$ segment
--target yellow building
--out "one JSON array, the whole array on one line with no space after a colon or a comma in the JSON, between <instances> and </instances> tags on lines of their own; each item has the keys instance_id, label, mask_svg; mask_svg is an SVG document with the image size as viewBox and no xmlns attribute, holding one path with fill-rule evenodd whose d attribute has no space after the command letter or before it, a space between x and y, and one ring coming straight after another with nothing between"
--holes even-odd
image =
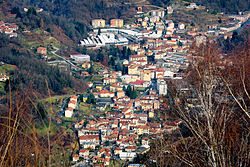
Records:
<instances>
[{"instance_id":1,"label":"yellow building","mask_svg":"<svg viewBox=\"0 0 250 167\"><path fill-rule=\"evenodd\" d=\"M140 76L138 75L131 75L131 82L137 82L135 81L140 80Z\"/></svg>"},{"instance_id":2,"label":"yellow building","mask_svg":"<svg viewBox=\"0 0 250 167\"><path fill-rule=\"evenodd\" d=\"M112 27L116 27L119 28L123 27L123 19L112 19L110 22L110 26Z\"/></svg>"},{"instance_id":3,"label":"yellow building","mask_svg":"<svg viewBox=\"0 0 250 167\"><path fill-rule=\"evenodd\" d=\"M95 88L99 91L101 91L103 87L102 85L97 85Z\"/></svg>"},{"instance_id":4,"label":"yellow building","mask_svg":"<svg viewBox=\"0 0 250 167\"><path fill-rule=\"evenodd\" d=\"M86 69L90 68L91 64L90 66L90 63L83 63L82 66L84 68L88 68Z\"/></svg>"},{"instance_id":5,"label":"yellow building","mask_svg":"<svg viewBox=\"0 0 250 167\"><path fill-rule=\"evenodd\" d=\"M117 98L121 98L125 96L125 93L122 89L121 91L117 91L116 94Z\"/></svg>"},{"instance_id":6,"label":"yellow building","mask_svg":"<svg viewBox=\"0 0 250 167\"><path fill-rule=\"evenodd\" d=\"M147 27L147 21L145 20L144 21L143 20L141 24L143 27Z\"/></svg>"},{"instance_id":7,"label":"yellow building","mask_svg":"<svg viewBox=\"0 0 250 167\"><path fill-rule=\"evenodd\" d=\"M151 71L149 70L141 70L140 73L140 80L149 81L151 81Z\"/></svg>"},{"instance_id":8,"label":"yellow building","mask_svg":"<svg viewBox=\"0 0 250 167\"><path fill-rule=\"evenodd\" d=\"M138 52L137 51L140 46L138 45L140 44L132 44L127 46L131 49L130 50Z\"/></svg>"},{"instance_id":9,"label":"yellow building","mask_svg":"<svg viewBox=\"0 0 250 167\"><path fill-rule=\"evenodd\" d=\"M83 96L83 102L86 102L88 97L89 96Z\"/></svg>"},{"instance_id":10,"label":"yellow building","mask_svg":"<svg viewBox=\"0 0 250 167\"><path fill-rule=\"evenodd\" d=\"M149 118L153 118L154 116L154 112L151 112L151 110L148 114L148 115Z\"/></svg>"},{"instance_id":11,"label":"yellow building","mask_svg":"<svg viewBox=\"0 0 250 167\"><path fill-rule=\"evenodd\" d=\"M105 20L103 19L94 19L93 21L92 19L92 24L93 28L105 27Z\"/></svg>"},{"instance_id":12,"label":"yellow building","mask_svg":"<svg viewBox=\"0 0 250 167\"><path fill-rule=\"evenodd\" d=\"M146 60L147 62L147 56L145 55L130 55L129 60L129 61L142 60ZM144 51L145 51L145 50L144 49ZM142 52L142 51L141 50L141 52Z\"/></svg>"},{"instance_id":13,"label":"yellow building","mask_svg":"<svg viewBox=\"0 0 250 167\"><path fill-rule=\"evenodd\" d=\"M128 66L128 73L129 75L134 74L140 75L139 74L139 73L138 69L139 65L132 65Z\"/></svg>"},{"instance_id":14,"label":"yellow building","mask_svg":"<svg viewBox=\"0 0 250 167\"><path fill-rule=\"evenodd\" d=\"M149 128L146 126L139 126L137 130L137 134L140 135L145 134L143 133L148 134L149 132Z\"/></svg>"},{"instance_id":15,"label":"yellow building","mask_svg":"<svg viewBox=\"0 0 250 167\"><path fill-rule=\"evenodd\" d=\"M123 87L115 84L114 84L110 86L110 90L111 92L122 91L123 89Z\"/></svg>"}]
</instances>

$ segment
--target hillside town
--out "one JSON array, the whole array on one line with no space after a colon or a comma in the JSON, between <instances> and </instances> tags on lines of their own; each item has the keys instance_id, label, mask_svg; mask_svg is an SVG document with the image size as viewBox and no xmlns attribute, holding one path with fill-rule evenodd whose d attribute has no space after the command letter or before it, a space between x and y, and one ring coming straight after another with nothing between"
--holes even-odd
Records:
<instances>
[{"instance_id":1,"label":"hillside town","mask_svg":"<svg viewBox=\"0 0 250 167\"><path fill-rule=\"evenodd\" d=\"M226 21L222 24L212 22L202 28L191 21L187 24L179 19L170 19L176 11L177 7L173 5L162 7L151 5L152 9L146 6L135 5L135 12L133 18L125 19L121 17L109 19L97 18L91 20L91 26L87 27L88 33L80 40L72 48L67 45L63 46L49 33L50 27L43 31L37 30L38 38L43 43L37 43L33 41L29 41L27 54L34 52L33 56L40 59L45 64L52 68L46 69L47 74L53 69L57 77L60 76L60 72L65 72L66 77L60 78L63 86L49 85L46 79L46 86L60 87L57 92L48 88L49 95L40 101L44 110L51 107L48 111L50 121L48 125L52 122L59 128L63 129L67 137L60 146L67 148L75 148L70 153L70 166L74 167L83 166L119 166L138 167L145 166L136 160L146 155L152 148L152 143L159 139L163 139L166 134L180 133L182 123L186 121L175 115L166 113L172 109L167 100L171 101L169 88L171 83L175 83L177 92L188 92L189 88L186 80L187 72L196 57L190 48L197 48L209 41L216 39L229 40L233 38L233 33L240 28L249 27L250 12L243 12L236 15L227 15ZM0 21L0 33L5 34L12 39L17 39L26 33L26 38L22 40L28 42L28 36L31 38L36 37L26 27L22 29L15 24ZM197 101L198 97L189 95L185 100L185 105L195 110L199 110L201 106ZM3 85L12 78L7 69L4 72L0 71L0 86L7 91L9 87ZM205 10L207 7L187 2L183 9L190 11ZM82 92L69 87L80 83L83 88L85 83L87 88ZM14 65L1 62L0 67L10 66L14 69L19 69ZM223 62L230 64L231 60L223 59L226 53L219 55ZM79 82L69 81L66 85L66 80L70 78L77 78ZM67 39L61 32L57 34L53 32L65 40ZM38 8L36 13L46 13L43 9ZM61 30L58 26L53 26L54 31ZM94 57L98 52L102 60ZM46 129L47 134L52 133L50 129ZM218 22L222 22L223 18L218 17ZM26 14L30 9L24 8ZM49 98L51 92L56 94ZM41 37L46 35L46 41ZM75 26L80 22L74 21ZM145 1L138 1L139 5ZM61 95L55 95L60 91ZM59 133L55 129L53 133ZM110 51L114 49L114 54ZM175 99L178 103L180 99ZM45 130L41 128L41 133ZM220 16L224 16L223 12Z\"/></svg>"},{"instance_id":2,"label":"hillside town","mask_svg":"<svg viewBox=\"0 0 250 167\"><path fill-rule=\"evenodd\" d=\"M0 21L0 33L4 33L8 35L10 37L16 37L18 36L16 32L18 30L18 26L14 23L5 23L4 21Z\"/></svg>"},{"instance_id":3,"label":"hillside town","mask_svg":"<svg viewBox=\"0 0 250 167\"><path fill-rule=\"evenodd\" d=\"M150 142L166 133L170 133L179 129L179 124L183 121L180 119L164 122L160 121L159 114L155 112L160 109L169 107L160 99L168 94L168 85L167 83L169 79L183 82L184 71L186 70L193 58L189 52L190 45L195 41L197 46L205 42L208 37L215 36L224 35L224 38L230 37L231 29L224 27L211 26L207 32L203 32L194 27L188 28L184 24L180 22L176 24L173 20L164 20L165 10L154 10L150 11L150 17L143 17L142 7L138 7L136 19L135 23L128 25L121 19L111 19L110 25L106 25L104 18L92 20L93 32L89 32L89 37L80 41L80 45L89 49L96 49L102 47L116 46L121 48L125 46L136 54L129 56L129 59L119 60L121 64L128 69L127 73L105 69L99 70L98 73L102 77L102 81L88 82L91 93L81 98L75 95L71 96L68 105L64 112L64 116L70 118L74 117L80 103L94 100L96 109L104 113L99 117L93 117L86 121L75 122L74 127L77 132L80 147L76 154L73 155L73 161L77 164L81 162L86 165L110 165L111 160L133 161L136 157L144 154L150 150ZM91 68L90 55L76 54L69 56L74 60L82 65L83 68L87 69ZM238 28L240 24L244 22L249 18L249 14L238 18L233 27ZM169 6L166 14L173 14L173 8ZM192 2L187 8L197 8L196 4ZM186 90L186 86L180 86L179 89ZM84 71L84 75L89 76L88 72ZM190 97L190 101L195 100ZM191 102L189 105L194 106Z\"/></svg>"}]
</instances>

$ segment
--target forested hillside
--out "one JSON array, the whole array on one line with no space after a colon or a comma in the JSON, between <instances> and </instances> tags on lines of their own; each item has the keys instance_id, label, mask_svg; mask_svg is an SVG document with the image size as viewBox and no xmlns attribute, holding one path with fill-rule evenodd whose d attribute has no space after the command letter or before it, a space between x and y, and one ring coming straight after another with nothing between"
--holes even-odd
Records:
<instances>
[{"instance_id":1,"label":"forested hillside","mask_svg":"<svg viewBox=\"0 0 250 167\"><path fill-rule=\"evenodd\" d=\"M187 2L189 3L194 2L198 4L199 5L205 6L212 10L214 10L218 12L233 13L237 13L241 11L246 11L250 9L250 5L248 0L182 0L183 2ZM171 0L149 0L151 4L165 7L163 6L169 5L169 4Z\"/></svg>"},{"instance_id":2,"label":"forested hillside","mask_svg":"<svg viewBox=\"0 0 250 167\"><path fill-rule=\"evenodd\" d=\"M83 91L86 89L86 85L84 81L76 79L72 77L67 73L59 70L59 68L50 66L45 62L34 57L34 53L23 48L19 41L16 39L10 39L7 36L0 34L0 61L1 61L7 64L15 65L18 68L13 72L11 74L11 85L12 91L17 89L20 90L35 90L40 95L48 95L48 90L50 90L54 93L58 94L63 93L63 89L68 87L73 88L79 91ZM6 82L6 92L9 88L8 82Z\"/></svg>"},{"instance_id":3,"label":"forested hillside","mask_svg":"<svg viewBox=\"0 0 250 167\"><path fill-rule=\"evenodd\" d=\"M81 39L85 37L88 31L88 26L90 25L91 19L96 18L103 18L108 21L112 18L125 18L130 15L134 13L129 11L136 9L128 5L124 5L121 0L116 1L114 0L83 0L79 1L73 0L46 0L42 1L38 0L15 0L11 1L3 0L0 9L5 16L11 12L12 15L16 15L16 20L13 21L24 25L23 28L41 28L47 31L52 33L56 37L58 37L61 42L65 42L71 45L77 42ZM42 8L44 12L37 13L34 9L37 8ZM23 8L32 9L25 13ZM67 36L63 39L60 39L62 34ZM67 41L67 37L71 39L73 42ZM9 16L8 19L12 19Z\"/></svg>"},{"instance_id":4,"label":"forested hillside","mask_svg":"<svg viewBox=\"0 0 250 167\"><path fill-rule=\"evenodd\" d=\"M194 0L192 1L197 3L197 4L209 7L209 8L219 12L232 13L237 13L242 11L246 11L250 9L250 5L249 0Z\"/></svg>"}]
</instances>

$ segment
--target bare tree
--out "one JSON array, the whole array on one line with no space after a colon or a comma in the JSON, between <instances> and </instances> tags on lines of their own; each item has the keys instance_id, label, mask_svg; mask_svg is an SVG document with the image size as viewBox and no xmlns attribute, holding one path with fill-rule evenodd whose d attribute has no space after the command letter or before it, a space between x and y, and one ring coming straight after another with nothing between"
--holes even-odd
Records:
<instances>
[{"instance_id":1,"label":"bare tree","mask_svg":"<svg viewBox=\"0 0 250 167\"><path fill-rule=\"evenodd\" d=\"M199 48L195 48L193 55L194 59L187 73L186 79L189 84L188 91L183 92L176 88L172 80L173 86L170 86L171 96L169 103L178 116L183 120L183 128L178 132L172 134L168 134L163 138L152 145L151 154L151 158L156 161L156 166L206 166L221 167L248 166L250 162L249 158L250 154L249 143L250 139L249 124L250 121L249 112L250 97L249 99L250 85L249 78L250 78L249 49L248 45L231 55L227 56L222 53L215 44L210 41L207 44ZM182 135L185 128L190 133L186 136Z\"/></svg>"}]
</instances>

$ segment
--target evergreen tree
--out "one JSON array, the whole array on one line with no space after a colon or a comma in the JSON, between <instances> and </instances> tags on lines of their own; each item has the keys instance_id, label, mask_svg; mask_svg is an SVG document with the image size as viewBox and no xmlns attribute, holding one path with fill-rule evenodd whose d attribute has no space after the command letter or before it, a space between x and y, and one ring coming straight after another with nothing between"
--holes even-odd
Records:
<instances>
[{"instance_id":1,"label":"evergreen tree","mask_svg":"<svg viewBox=\"0 0 250 167\"><path fill-rule=\"evenodd\" d=\"M126 94L129 98L131 95L132 91L132 87L129 85L126 90Z\"/></svg>"},{"instance_id":2,"label":"evergreen tree","mask_svg":"<svg viewBox=\"0 0 250 167\"><path fill-rule=\"evenodd\" d=\"M91 96L89 95L86 101L87 104L91 104Z\"/></svg>"},{"instance_id":3,"label":"evergreen tree","mask_svg":"<svg viewBox=\"0 0 250 167\"><path fill-rule=\"evenodd\" d=\"M127 74L125 65L123 65L122 68L122 75L123 75Z\"/></svg>"},{"instance_id":4,"label":"evergreen tree","mask_svg":"<svg viewBox=\"0 0 250 167\"><path fill-rule=\"evenodd\" d=\"M92 63L90 67L88 70L89 74L93 74L94 73L94 69Z\"/></svg>"},{"instance_id":5,"label":"evergreen tree","mask_svg":"<svg viewBox=\"0 0 250 167\"><path fill-rule=\"evenodd\" d=\"M131 92L130 97L131 99L135 99L137 96L137 92L135 88L133 88L133 90Z\"/></svg>"},{"instance_id":6,"label":"evergreen tree","mask_svg":"<svg viewBox=\"0 0 250 167\"><path fill-rule=\"evenodd\" d=\"M125 86L123 86L123 91L127 92L125 91L127 90Z\"/></svg>"},{"instance_id":7,"label":"evergreen tree","mask_svg":"<svg viewBox=\"0 0 250 167\"><path fill-rule=\"evenodd\" d=\"M91 103L93 104L97 103L96 102L95 96L91 93L90 95Z\"/></svg>"},{"instance_id":8,"label":"evergreen tree","mask_svg":"<svg viewBox=\"0 0 250 167\"><path fill-rule=\"evenodd\" d=\"M121 62L118 62L115 69L117 71L122 71L122 67L120 63Z\"/></svg>"}]
</instances>

